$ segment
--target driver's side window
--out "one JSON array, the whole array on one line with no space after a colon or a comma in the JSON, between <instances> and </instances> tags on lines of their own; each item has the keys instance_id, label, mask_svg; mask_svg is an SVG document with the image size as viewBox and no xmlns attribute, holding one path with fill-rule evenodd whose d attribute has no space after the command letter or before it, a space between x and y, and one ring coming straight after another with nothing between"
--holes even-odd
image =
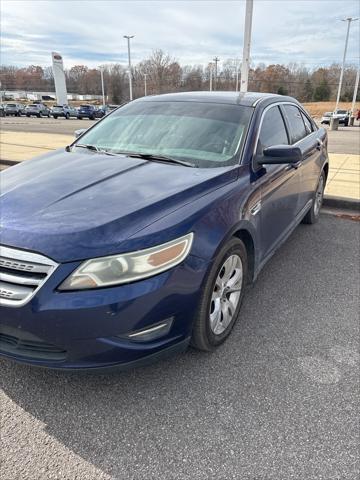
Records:
<instances>
[{"instance_id":1,"label":"driver's side window","mask_svg":"<svg viewBox=\"0 0 360 480\"><path fill-rule=\"evenodd\" d=\"M265 113L261 127L257 149L257 154L262 155L264 149L271 146L278 145L289 145L289 142L287 133L282 115L278 106L274 106Z\"/></svg>"}]
</instances>

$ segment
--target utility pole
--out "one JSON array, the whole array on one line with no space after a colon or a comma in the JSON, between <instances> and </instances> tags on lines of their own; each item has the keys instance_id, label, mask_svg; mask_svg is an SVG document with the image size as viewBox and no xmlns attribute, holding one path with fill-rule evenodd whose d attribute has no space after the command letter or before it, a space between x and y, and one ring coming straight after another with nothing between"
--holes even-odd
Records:
<instances>
[{"instance_id":1,"label":"utility pole","mask_svg":"<svg viewBox=\"0 0 360 480\"><path fill-rule=\"evenodd\" d=\"M241 71L240 92L247 92L248 88L248 82L249 68L250 58L251 36L252 25L253 5L253 0L246 0L245 24L244 33L244 37L243 54Z\"/></svg>"},{"instance_id":2,"label":"utility pole","mask_svg":"<svg viewBox=\"0 0 360 480\"><path fill-rule=\"evenodd\" d=\"M143 74L144 76L144 96L147 96L147 75L149 75L145 73Z\"/></svg>"},{"instance_id":3,"label":"utility pole","mask_svg":"<svg viewBox=\"0 0 360 480\"><path fill-rule=\"evenodd\" d=\"M103 67L100 66L99 69L100 69L101 79L102 94L103 106L105 106L105 99L104 82L103 71Z\"/></svg>"},{"instance_id":4,"label":"utility pole","mask_svg":"<svg viewBox=\"0 0 360 480\"><path fill-rule=\"evenodd\" d=\"M213 89L213 63L209 63L209 91L212 91Z\"/></svg>"},{"instance_id":5,"label":"utility pole","mask_svg":"<svg viewBox=\"0 0 360 480\"><path fill-rule=\"evenodd\" d=\"M131 64L130 45L130 39L134 38L134 34L133 36L124 35L124 39L125 37L127 39L128 49L128 61L129 79L129 93L130 101L134 100L133 99L132 82L132 73Z\"/></svg>"},{"instance_id":6,"label":"utility pole","mask_svg":"<svg viewBox=\"0 0 360 480\"><path fill-rule=\"evenodd\" d=\"M214 90L218 89L217 88L217 76L218 78L217 72L218 72L217 68L217 64L220 60L216 55L215 58L213 60L215 63L215 73Z\"/></svg>"},{"instance_id":7,"label":"utility pole","mask_svg":"<svg viewBox=\"0 0 360 480\"><path fill-rule=\"evenodd\" d=\"M341 20L344 21L348 21L347 30L343 58L341 71L338 90L337 95L336 104L334 112L336 112L337 111L340 98L341 91L343 79L347 49L349 36L351 22L353 21L357 21L359 19L357 18L348 17L348 18Z\"/></svg>"}]
</instances>

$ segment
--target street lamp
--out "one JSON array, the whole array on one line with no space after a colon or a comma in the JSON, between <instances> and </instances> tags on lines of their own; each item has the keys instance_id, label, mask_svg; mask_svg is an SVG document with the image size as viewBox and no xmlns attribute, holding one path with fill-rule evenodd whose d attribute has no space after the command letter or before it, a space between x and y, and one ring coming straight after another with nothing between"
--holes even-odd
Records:
<instances>
[{"instance_id":1,"label":"street lamp","mask_svg":"<svg viewBox=\"0 0 360 480\"><path fill-rule=\"evenodd\" d=\"M218 70L217 65L220 60L216 55L215 58L213 60L215 63L215 68L214 89L215 91L217 88L217 84Z\"/></svg>"},{"instance_id":2,"label":"street lamp","mask_svg":"<svg viewBox=\"0 0 360 480\"><path fill-rule=\"evenodd\" d=\"M340 98L342 84L345 65L346 56L348 43L350 27L352 21L356 21L360 18L355 18L349 17L347 18L342 20L342 21L346 21L348 22L347 29L344 52L343 57L341 72L340 77L338 90L335 109L334 112L336 112L337 111Z\"/></svg>"},{"instance_id":3,"label":"street lamp","mask_svg":"<svg viewBox=\"0 0 360 480\"><path fill-rule=\"evenodd\" d=\"M103 68L101 65L99 68L101 77L101 81L102 93L103 106L105 106L105 96L104 85Z\"/></svg>"},{"instance_id":4,"label":"street lamp","mask_svg":"<svg viewBox=\"0 0 360 480\"><path fill-rule=\"evenodd\" d=\"M145 73L143 74L144 76L144 96L147 96L147 75L149 75Z\"/></svg>"},{"instance_id":5,"label":"street lamp","mask_svg":"<svg viewBox=\"0 0 360 480\"><path fill-rule=\"evenodd\" d=\"M130 39L134 38L134 35L130 36L126 35L123 37L127 39L128 47L128 60L129 78L129 83L130 101L134 100L133 99L132 84L132 77L131 64L130 45Z\"/></svg>"},{"instance_id":6,"label":"street lamp","mask_svg":"<svg viewBox=\"0 0 360 480\"><path fill-rule=\"evenodd\" d=\"M249 70L250 58L251 36L252 25L253 5L253 0L246 0L245 22L244 37L243 53L241 69L240 92L247 92L248 88L248 82Z\"/></svg>"},{"instance_id":7,"label":"street lamp","mask_svg":"<svg viewBox=\"0 0 360 480\"><path fill-rule=\"evenodd\" d=\"M213 64L211 61L209 64L209 91L212 91L213 89Z\"/></svg>"}]
</instances>

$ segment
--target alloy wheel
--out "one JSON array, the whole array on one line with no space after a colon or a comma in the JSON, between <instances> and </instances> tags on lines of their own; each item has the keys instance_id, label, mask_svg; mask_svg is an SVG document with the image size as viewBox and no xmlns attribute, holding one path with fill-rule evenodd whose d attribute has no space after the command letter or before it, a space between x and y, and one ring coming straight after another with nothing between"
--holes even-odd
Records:
<instances>
[{"instance_id":1,"label":"alloy wheel","mask_svg":"<svg viewBox=\"0 0 360 480\"><path fill-rule=\"evenodd\" d=\"M319 215L320 209L322 205L324 192L324 178L321 174L315 195L314 204L314 213L316 217Z\"/></svg>"},{"instance_id":2,"label":"alloy wheel","mask_svg":"<svg viewBox=\"0 0 360 480\"><path fill-rule=\"evenodd\" d=\"M211 331L216 335L221 335L233 321L241 296L241 292L243 280L243 267L241 259L236 253L227 258L220 269L215 282L211 298L209 319Z\"/></svg>"}]
</instances>

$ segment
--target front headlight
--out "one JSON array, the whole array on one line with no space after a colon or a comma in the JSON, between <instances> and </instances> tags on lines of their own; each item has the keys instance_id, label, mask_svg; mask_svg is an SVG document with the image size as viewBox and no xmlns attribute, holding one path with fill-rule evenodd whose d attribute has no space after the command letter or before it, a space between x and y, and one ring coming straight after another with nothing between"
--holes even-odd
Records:
<instances>
[{"instance_id":1,"label":"front headlight","mask_svg":"<svg viewBox=\"0 0 360 480\"><path fill-rule=\"evenodd\" d=\"M183 261L189 253L193 239L193 232L182 237L158 246L139 251L88 260L83 263L59 286L59 290L73 290L97 288L128 283L155 275L171 268L177 265Z\"/></svg>"}]
</instances>

